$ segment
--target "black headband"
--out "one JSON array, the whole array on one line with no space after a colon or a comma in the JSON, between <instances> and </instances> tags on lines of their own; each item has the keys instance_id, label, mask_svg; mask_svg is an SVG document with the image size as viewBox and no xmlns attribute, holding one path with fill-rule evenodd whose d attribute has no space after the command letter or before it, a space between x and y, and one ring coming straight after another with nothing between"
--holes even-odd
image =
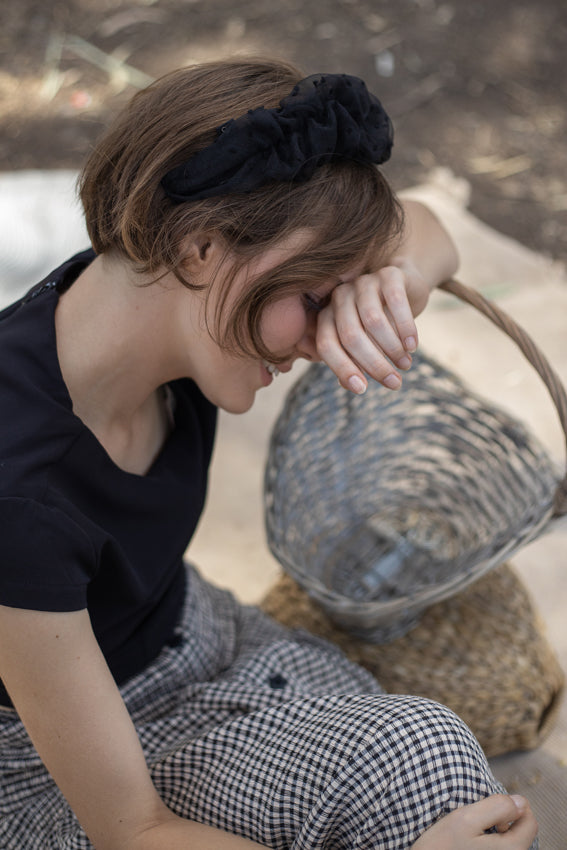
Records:
<instances>
[{"instance_id":1,"label":"black headband","mask_svg":"<svg viewBox=\"0 0 567 850\"><path fill-rule=\"evenodd\" d=\"M318 167L336 158L368 163L381 164L389 158L393 142L393 129L390 120L378 99L368 91L364 82L358 78L346 75L326 75L318 74L302 79L276 109L255 108L217 128L217 135L213 143L167 173L162 180L162 185L168 197L177 203L233 193L247 193L273 181L301 182L309 179Z\"/></svg>"}]
</instances>

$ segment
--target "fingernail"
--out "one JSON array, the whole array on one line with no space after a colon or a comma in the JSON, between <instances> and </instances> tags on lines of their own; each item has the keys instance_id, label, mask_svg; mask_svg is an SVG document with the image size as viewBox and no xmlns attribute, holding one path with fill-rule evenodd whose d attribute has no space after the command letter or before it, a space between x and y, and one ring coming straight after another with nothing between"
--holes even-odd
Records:
<instances>
[{"instance_id":1,"label":"fingernail","mask_svg":"<svg viewBox=\"0 0 567 850\"><path fill-rule=\"evenodd\" d=\"M392 373L384 379L382 383L388 388L393 390L398 389L401 385L401 380L399 376L393 373Z\"/></svg>"},{"instance_id":2,"label":"fingernail","mask_svg":"<svg viewBox=\"0 0 567 850\"><path fill-rule=\"evenodd\" d=\"M347 382L347 385L350 390L356 394L360 395L366 393L367 386L363 380L358 376L354 375L349 378Z\"/></svg>"},{"instance_id":3,"label":"fingernail","mask_svg":"<svg viewBox=\"0 0 567 850\"><path fill-rule=\"evenodd\" d=\"M511 799L513 800L515 805L517 809L521 812L525 811L526 807L526 802L525 798L519 795L511 795Z\"/></svg>"},{"instance_id":4,"label":"fingernail","mask_svg":"<svg viewBox=\"0 0 567 850\"><path fill-rule=\"evenodd\" d=\"M417 344L415 338L412 336L406 338L404 344L407 351L414 352L417 348Z\"/></svg>"},{"instance_id":5,"label":"fingernail","mask_svg":"<svg viewBox=\"0 0 567 850\"><path fill-rule=\"evenodd\" d=\"M397 360L397 366L402 369L406 370L410 368L412 364L412 359L408 355L404 355L398 362Z\"/></svg>"}]
</instances>

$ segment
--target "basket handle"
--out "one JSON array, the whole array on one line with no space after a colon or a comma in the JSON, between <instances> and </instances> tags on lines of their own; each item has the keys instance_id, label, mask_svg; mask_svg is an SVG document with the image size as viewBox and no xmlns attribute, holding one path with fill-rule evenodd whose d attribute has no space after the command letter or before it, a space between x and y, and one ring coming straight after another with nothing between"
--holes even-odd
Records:
<instances>
[{"instance_id":1,"label":"basket handle","mask_svg":"<svg viewBox=\"0 0 567 850\"><path fill-rule=\"evenodd\" d=\"M541 351L525 331L509 316L492 302L488 300L476 290L469 288L457 280L453 279L440 284L438 288L447 291L476 308L509 336L516 344L541 377L549 392L558 413L560 422L565 436L567 452L567 395L559 377ZM554 516L558 517L567 514L567 471L565 476L558 484L554 499Z\"/></svg>"}]
</instances>

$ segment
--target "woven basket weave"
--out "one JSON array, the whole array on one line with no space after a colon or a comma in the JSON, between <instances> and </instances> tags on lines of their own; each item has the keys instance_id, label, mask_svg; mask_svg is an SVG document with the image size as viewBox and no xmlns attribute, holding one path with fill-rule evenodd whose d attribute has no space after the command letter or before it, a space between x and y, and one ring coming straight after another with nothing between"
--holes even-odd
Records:
<instances>
[{"instance_id":1,"label":"woven basket weave","mask_svg":"<svg viewBox=\"0 0 567 850\"><path fill-rule=\"evenodd\" d=\"M265 476L265 515L268 544L282 566L326 612L333 622L356 636L379 643L397 638L414 626L428 607L461 591L541 533L567 511L567 485L541 445L520 422L466 389L456 376L424 355L416 355L401 392L393 393L372 381L365 395L357 397L342 389L324 364L313 364L292 389L273 430ZM479 308L517 343L548 386L567 434L567 398L559 380L528 336L496 306L453 280L442 287Z\"/></svg>"},{"instance_id":2,"label":"woven basket weave","mask_svg":"<svg viewBox=\"0 0 567 850\"><path fill-rule=\"evenodd\" d=\"M291 577L285 575L276 583L262 603L264 610L288 627L300 627L337 644L349 658L367 668L388 692L423 696L447 705L468 724L488 756L496 756L510 751L531 749L540 743L553 726L563 689L564 677L556 657L546 639L534 607L520 579L508 564L502 564L461 593L429 608L417 626L403 637L384 645L361 641L335 626L323 611Z\"/></svg>"}]
</instances>

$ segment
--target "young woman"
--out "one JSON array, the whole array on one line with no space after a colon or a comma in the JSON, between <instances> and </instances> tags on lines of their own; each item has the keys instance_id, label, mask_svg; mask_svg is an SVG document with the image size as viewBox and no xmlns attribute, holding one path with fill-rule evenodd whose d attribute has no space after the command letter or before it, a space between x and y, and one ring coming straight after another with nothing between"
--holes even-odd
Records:
<instances>
[{"instance_id":1,"label":"young woman","mask_svg":"<svg viewBox=\"0 0 567 850\"><path fill-rule=\"evenodd\" d=\"M396 390L418 342L414 316L424 308L431 288L455 271L455 248L435 218L418 204L399 205L377 167L391 153L392 133L387 114L359 79L332 75L305 78L285 63L237 60L176 71L140 93L91 155L81 178L81 195L94 250L73 257L0 315L0 678L0 846L6 850L95 847L99 850L172 850L192 848L381 848L385 850L526 850L533 842L537 826L525 800L501 793L473 736L448 709L421 699L386 695L368 673L347 661L337 649L302 634L292 633L203 580L182 558L202 510L217 409L245 412L261 389L300 358L325 360L347 391L363 392L369 378Z\"/></svg>"}]
</instances>

